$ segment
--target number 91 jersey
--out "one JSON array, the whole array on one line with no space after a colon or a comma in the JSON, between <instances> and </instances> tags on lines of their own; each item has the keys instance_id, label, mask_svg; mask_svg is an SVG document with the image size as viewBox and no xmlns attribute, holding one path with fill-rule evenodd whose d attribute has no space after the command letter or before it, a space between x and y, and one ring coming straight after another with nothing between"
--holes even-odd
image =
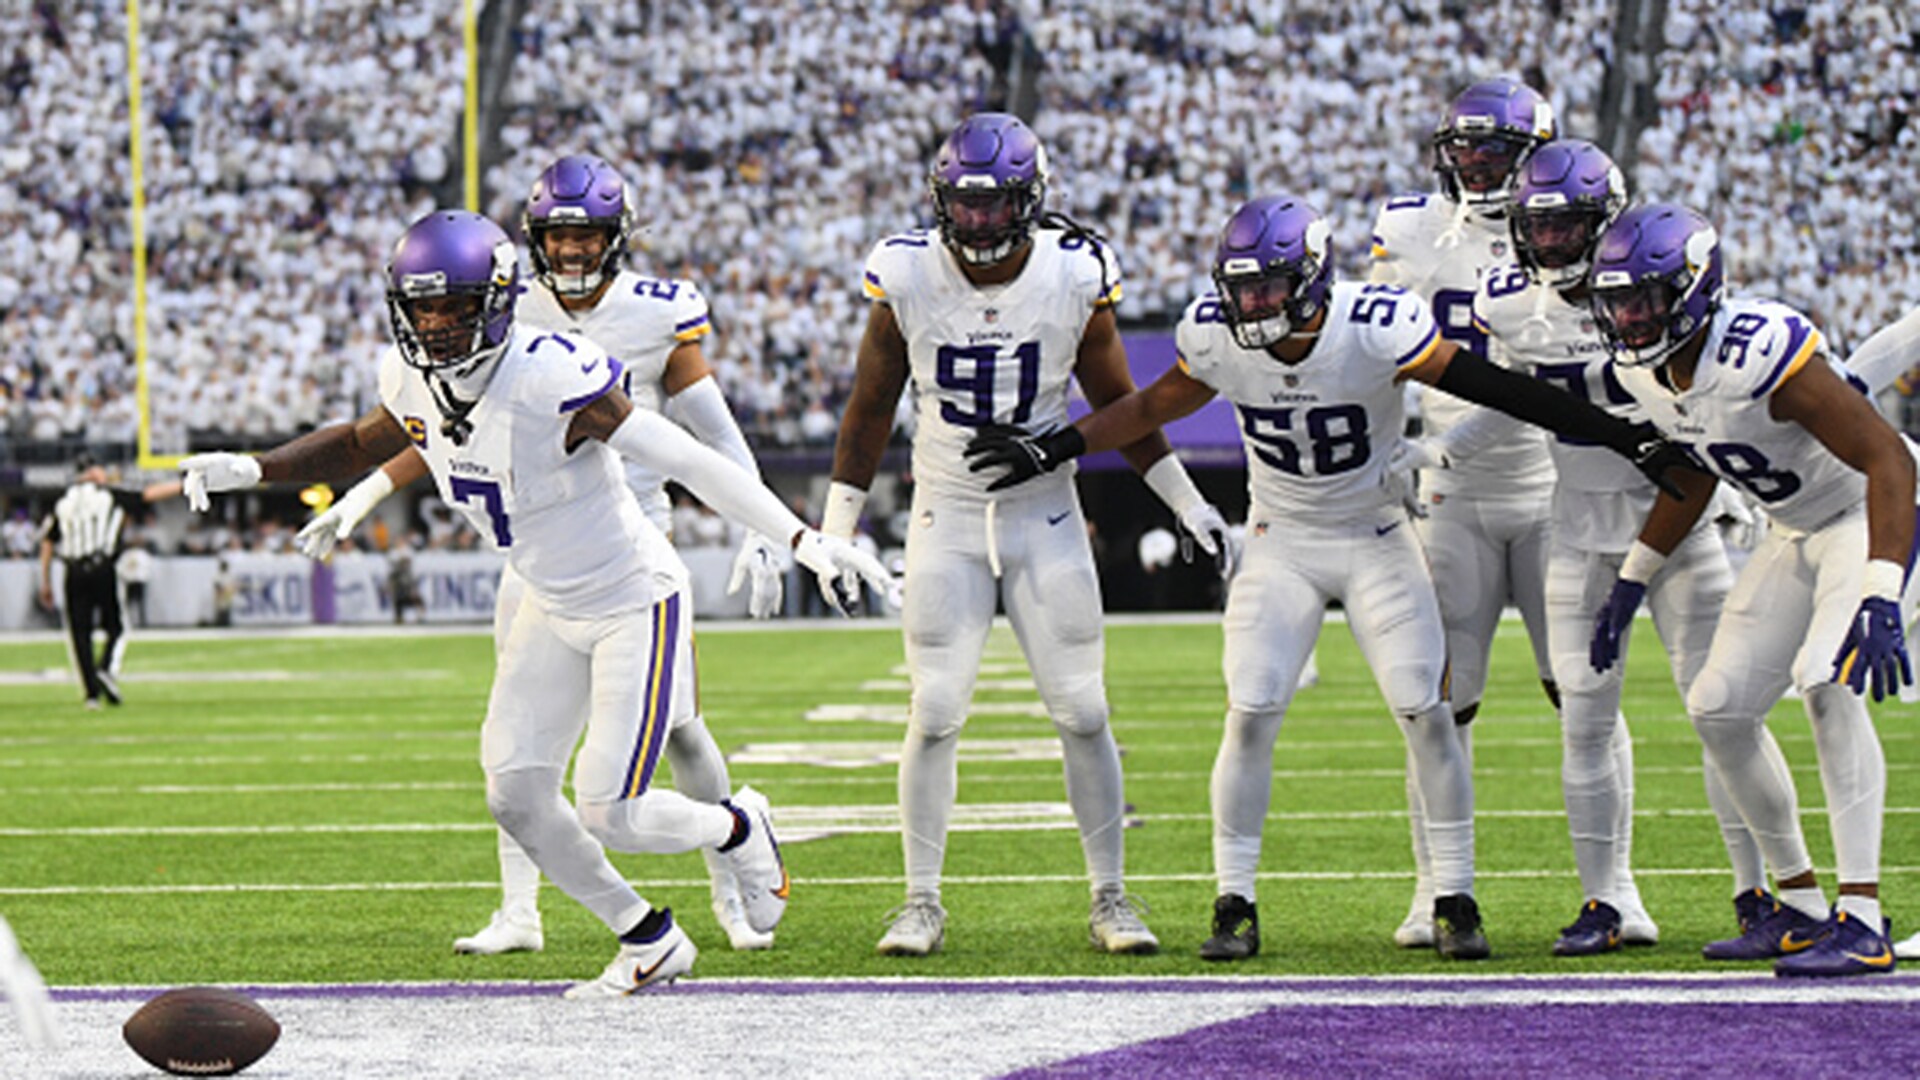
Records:
<instances>
[{"instance_id":1,"label":"number 91 jersey","mask_svg":"<svg viewBox=\"0 0 1920 1080\"><path fill-rule=\"evenodd\" d=\"M1841 461L1800 424L1775 420L1769 412L1772 393L1809 363L1829 363L1843 379L1858 382L1826 355L1824 336L1804 314L1771 301L1729 300L1713 316L1689 388L1675 395L1655 378L1656 366L1616 367L1621 385L1645 406L1652 421L1672 439L1688 444L1708 469L1756 498L1771 518L1789 529L1812 530L1864 500L1865 477Z\"/></svg>"},{"instance_id":2,"label":"number 91 jersey","mask_svg":"<svg viewBox=\"0 0 1920 1080\"><path fill-rule=\"evenodd\" d=\"M1117 303L1121 293L1119 269L1109 247L1053 229L1036 230L1027 264L1015 279L1000 286L976 286L965 277L935 231L915 231L889 237L874 248L865 266L864 291L870 300L889 305L907 345L917 422L911 461L917 487L944 495L984 501L991 474L970 473L963 454L968 441L987 424L1007 424L1040 434L1066 425L1070 379L1087 322L1096 309ZM1055 474L1065 480L1073 471L1063 468Z\"/></svg>"},{"instance_id":3,"label":"number 91 jersey","mask_svg":"<svg viewBox=\"0 0 1920 1080\"><path fill-rule=\"evenodd\" d=\"M1221 314L1217 294L1206 293L1187 308L1177 330L1178 362L1184 372L1235 404L1249 457L1250 515L1298 516L1321 522L1361 516L1399 498L1384 482L1385 465L1404 428L1404 396L1396 378L1432 358L1442 339L1426 303L1399 287L1336 282L1330 291L1324 323L1313 348L1299 364L1287 365L1263 350L1247 350L1236 343Z\"/></svg>"}]
</instances>

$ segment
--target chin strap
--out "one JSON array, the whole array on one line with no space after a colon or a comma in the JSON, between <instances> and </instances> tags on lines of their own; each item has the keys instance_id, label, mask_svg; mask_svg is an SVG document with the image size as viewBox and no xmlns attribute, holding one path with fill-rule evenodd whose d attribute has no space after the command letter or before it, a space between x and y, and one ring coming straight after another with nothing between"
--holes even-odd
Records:
<instances>
[{"instance_id":1,"label":"chin strap","mask_svg":"<svg viewBox=\"0 0 1920 1080\"><path fill-rule=\"evenodd\" d=\"M464 446L473 429L467 417L478 404L478 400L463 403L454 393L452 388L445 378L429 373L426 382L443 417L441 432L457 446Z\"/></svg>"}]
</instances>

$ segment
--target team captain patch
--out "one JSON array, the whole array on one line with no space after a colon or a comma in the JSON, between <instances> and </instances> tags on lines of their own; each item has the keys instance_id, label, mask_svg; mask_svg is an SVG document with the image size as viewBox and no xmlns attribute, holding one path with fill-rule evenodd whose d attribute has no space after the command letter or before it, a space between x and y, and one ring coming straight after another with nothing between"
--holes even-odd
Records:
<instances>
[{"instance_id":1,"label":"team captain patch","mask_svg":"<svg viewBox=\"0 0 1920 1080\"><path fill-rule=\"evenodd\" d=\"M408 416L404 418L403 424L408 437L415 446L424 451L427 443L427 426L423 418L415 416Z\"/></svg>"}]
</instances>

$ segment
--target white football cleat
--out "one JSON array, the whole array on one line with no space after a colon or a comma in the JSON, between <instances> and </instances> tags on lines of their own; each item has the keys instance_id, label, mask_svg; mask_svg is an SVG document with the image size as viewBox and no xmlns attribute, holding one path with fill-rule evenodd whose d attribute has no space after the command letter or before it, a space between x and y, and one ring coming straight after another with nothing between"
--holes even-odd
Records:
<instances>
[{"instance_id":1,"label":"white football cleat","mask_svg":"<svg viewBox=\"0 0 1920 1080\"><path fill-rule=\"evenodd\" d=\"M529 918L510 914L502 910L495 910L487 927L470 936L457 939L453 947L456 954L491 955L520 951L540 952L544 944L542 928L537 911Z\"/></svg>"},{"instance_id":2,"label":"white football cleat","mask_svg":"<svg viewBox=\"0 0 1920 1080\"><path fill-rule=\"evenodd\" d=\"M651 943L622 943L619 952L597 979L576 984L565 992L564 998L576 1000L627 996L650 987L667 985L690 970L697 956L698 949L672 919L671 911L662 909L668 925Z\"/></svg>"},{"instance_id":3,"label":"white football cleat","mask_svg":"<svg viewBox=\"0 0 1920 1080\"><path fill-rule=\"evenodd\" d=\"M1920 932L1894 945L1894 954L1898 959L1920 960Z\"/></svg>"},{"instance_id":4,"label":"white football cleat","mask_svg":"<svg viewBox=\"0 0 1920 1080\"><path fill-rule=\"evenodd\" d=\"M717 921L726 933L733 951L758 951L772 949L774 942L774 933L756 931L748 923L743 902L737 894L730 894L712 900L712 908Z\"/></svg>"},{"instance_id":5,"label":"white football cleat","mask_svg":"<svg viewBox=\"0 0 1920 1080\"><path fill-rule=\"evenodd\" d=\"M1417 889L1406 917L1394 933L1395 944L1402 948L1433 948L1435 943L1433 921L1433 897L1422 890Z\"/></svg>"},{"instance_id":6,"label":"white football cleat","mask_svg":"<svg viewBox=\"0 0 1920 1080\"><path fill-rule=\"evenodd\" d=\"M1143 922L1134 904L1119 887L1102 889L1094 895L1090 911L1089 936L1095 947L1107 953L1144 955L1156 953L1159 948L1158 939Z\"/></svg>"},{"instance_id":7,"label":"white football cleat","mask_svg":"<svg viewBox=\"0 0 1920 1080\"><path fill-rule=\"evenodd\" d=\"M944 924L946 913L937 900L927 897L910 897L905 904L888 915L891 920L888 930L875 947L880 955L901 956L926 956L941 950L944 940Z\"/></svg>"},{"instance_id":8,"label":"white football cleat","mask_svg":"<svg viewBox=\"0 0 1920 1080\"><path fill-rule=\"evenodd\" d=\"M1621 944L1632 946L1648 946L1657 945L1659 940L1659 929L1645 907L1636 887L1630 883L1621 890L1621 901L1617 906L1621 919Z\"/></svg>"},{"instance_id":9,"label":"white football cleat","mask_svg":"<svg viewBox=\"0 0 1920 1080\"><path fill-rule=\"evenodd\" d=\"M730 803L748 818L749 834L737 847L725 853L739 888L747 924L759 933L771 932L781 920L790 894L790 882L771 826L770 807L766 798L749 786L743 786Z\"/></svg>"}]
</instances>

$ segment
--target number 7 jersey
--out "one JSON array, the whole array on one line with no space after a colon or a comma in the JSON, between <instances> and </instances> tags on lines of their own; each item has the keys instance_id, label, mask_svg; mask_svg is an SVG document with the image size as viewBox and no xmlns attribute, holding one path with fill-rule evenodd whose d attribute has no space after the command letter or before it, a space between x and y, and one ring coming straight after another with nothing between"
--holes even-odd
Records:
<instances>
[{"instance_id":1,"label":"number 7 jersey","mask_svg":"<svg viewBox=\"0 0 1920 1080\"><path fill-rule=\"evenodd\" d=\"M1052 229L1036 230L1029 260L1018 276L1003 285L978 287L965 277L935 231L915 231L888 237L874 248L865 266L864 291L870 300L890 305L907 347L917 424L911 464L917 486L939 494L984 501L991 474L970 473L963 454L968 441L987 424L1010 424L1038 434L1066 426L1070 382L1087 322L1097 309L1117 303L1121 292L1119 269L1109 247Z\"/></svg>"},{"instance_id":2,"label":"number 7 jersey","mask_svg":"<svg viewBox=\"0 0 1920 1080\"><path fill-rule=\"evenodd\" d=\"M1254 515L1298 516L1323 523L1363 515L1399 498L1385 483L1385 465L1404 428L1404 395L1396 377L1429 361L1440 348L1441 335L1425 302L1397 286L1336 282L1330 291L1324 324L1311 351L1299 364L1287 365L1264 351L1239 347L1221 314L1217 294L1206 293L1187 308L1177 329L1178 362L1184 372L1235 404L1249 458L1249 485Z\"/></svg>"},{"instance_id":3,"label":"number 7 jersey","mask_svg":"<svg viewBox=\"0 0 1920 1080\"><path fill-rule=\"evenodd\" d=\"M1731 300L1723 303L1711 320L1689 389L1676 394L1665 387L1655 375L1656 367L1615 367L1621 385L1645 406L1653 423L1673 440L1689 444L1708 469L1756 498L1771 518L1787 528L1809 531L1863 502L1866 477L1841 461L1800 424L1774 419L1770 413L1770 395L1809 363L1831 364L1842 379L1853 379L1826 355L1824 336L1806 316L1780 303L1755 300Z\"/></svg>"}]
</instances>

